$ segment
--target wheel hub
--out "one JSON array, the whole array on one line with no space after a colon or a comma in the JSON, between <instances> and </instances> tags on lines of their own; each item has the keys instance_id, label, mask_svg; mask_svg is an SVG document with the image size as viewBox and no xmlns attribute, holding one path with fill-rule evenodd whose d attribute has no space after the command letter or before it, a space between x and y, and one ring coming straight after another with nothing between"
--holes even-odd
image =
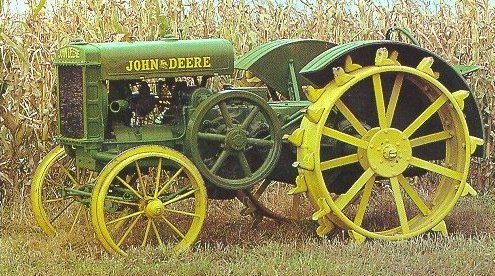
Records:
<instances>
[{"instance_id":1,"label":"wheel hub","mask_svg":"<svg viewBox=\"0 0 495 276\"><path fill-rule=\"evenodd\" d=\"M384 147L383 152L383 157L387 160L391 161L397 158L398 151L397 150L393 145L388 144Z\"/></svg>"},{"instance_id":2,"label":"wheel hub","mask_svg":"<svg viewBox=\"0 0 495 276\"><path fill-rule=\"evenodd\" d=\"M225 142L228 148L229 148L236 151L243 151L245 148L247 144L247 135L242 129L234 128L227 133Z\"/></svg>"},{"instance_id":3,"label":"wheel hub","mask_svg":"<svg viewBox=\"0 0 495 276\"><path fill-rule=\"evenodd\" d=\"M394 177L404 172L409 165L409 162L412 155L412 148L406 135L399 130L391 128L381 130L374 134L369 143L367 151L367 160L371 168L379 175L383 177Z\"/></svg>"},{"instance_id":4,"label":"wheel hub","mask_svg":"<svg viewBox=\"0 0 495 276\"><path fill-rule=\"evenodd\" d=\"M146 203L146 205L144 211L146 216L150 218L158 218L163 214L164 210L164 206L162 202L158 199L154 199Z\"/></svg>"}]
</instances>

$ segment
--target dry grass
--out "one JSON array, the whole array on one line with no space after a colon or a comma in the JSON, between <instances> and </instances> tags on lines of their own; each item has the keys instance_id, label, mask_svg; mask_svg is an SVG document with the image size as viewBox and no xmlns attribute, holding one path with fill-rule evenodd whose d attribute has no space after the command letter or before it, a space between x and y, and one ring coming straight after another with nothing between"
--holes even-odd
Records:
<instances>
[{"instance_id":1,"label":"dry grass","mask_svg":"<svg viewBox=\"0 0 495 276\"><path fill-rule=\"evenodd\" d=\"M166 249L148 247L130 251L127 257L112 257L105 253L89 232L84 243L76 246L62 235L49 239L37 228L31 226L34 222L30 210L11 206L0 215L0 275L56 275L65 274L88 275L141 275L145 273L173 275L258 275L263 274L312 275L316 274L333 275L396 275L400 273L408 275L490 275L495 269L495 226L492 222L495 218L494 197L486 195L476 198L464 198L447 220L450 232L449 237L441 237L432 233L402 242L369 241L361 246L356 245L341 232L323 240L315 236L313 222L282 223L266 220L253 227L251 218L239 216L240 206L237 201L210 201L207 220L198 244L191 251L177 257ZM22 211L11 212L11 208Z\"/></svg>"},{"instance_id":2,"label":"dry grass","mask_svg":"<svg viewBox=\"0 0 495 276\"><path fill-rule=\"evenodd\" d=\"M486 1L458 1L454 8L444 6L428 7L420 1L399 1L391 7L384 7L365 1L311 1L312 5L299 2L296 9L292 2L278 6L271 1L242 2L222 0L215 7L212 1L134 1L99 1L77 1L67 4L62 1L55 7L47 7L38 11L32 2L33 9L20 16L0 12L0 84L7 91L0 100L0 181L11 198L25 197L29 189L29 180L38 162L53 145L51 140L56 128L54 85L52 57L56 49L68 43L72 38L79 37L92 42L124 40L133 36L140 40L154 40L167 31L187 39L217 37L224 37L232 41L238 54L242 54L256 45L279 38L301 37L322 39L339 43L367 39L382 39L387 29L395 25L405 26L413 32L424 47L437 53L454 64L474 63L484 66L483 70L475 74L470 80L486 124L488 160L479 160L480 166L475 166L472 183L484 191L493 190L493 169L494 147L494 87L495 53L492 43L495 39L495 8L487 6Z\"/></svg>"}]
</instances>

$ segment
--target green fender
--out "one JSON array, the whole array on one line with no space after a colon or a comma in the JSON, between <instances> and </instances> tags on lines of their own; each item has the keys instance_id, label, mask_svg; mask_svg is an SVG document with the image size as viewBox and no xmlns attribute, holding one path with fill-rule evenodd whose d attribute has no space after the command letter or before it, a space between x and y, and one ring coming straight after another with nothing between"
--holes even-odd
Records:
<instances>
[{"instance_id":1,"label":"green fender","mask_svg":"<svg viewBox=\"0 0 495 276\"><path fill-rule=\"evenodd\" d=\"M434 57L433 70L440 73L439 81L451 91L464 90L470 91L470 96L466 98L464 111L469 129L471 135L484 140L485 135L482 120L479 109L472 92L462 75L462 71L455 67L449 64L443 59L430 51L415 45L395 41L381 40L379 41L359 41L343 44L332 48L322 53L309 62L299 73L311 83L315 87L320 88L324 86L333 79L333 68L338 67L343 67L346 57L350 55L354 63L364 65L374 64L376 51L380 48L386 47L390 54L394 50L399 53L398 61L405 66L416 67L421 60L426 57ZM474 155L480 157L485 155L484 147L478 147Z\"/></svg>"},{"instance_id":2,"label":"green fender","mask_svg":"<svg viewBox=\"0 0 495 276\"><path fill-rule=\"evenodd\" d=\"M290 65L292 62L293 70L292 68L293 75L296 79L298 90L301 91L301 87L310 84L297 73L305 65L311 60L321 53L337 45L326 41L310 39L280 39L260 45L256 47L236 60L234 64L234 68L240 70L249 70L269 87L282 94L284 97L289 98L289 89L291 89L291 72Z\"/></svg>"}]
</instances>

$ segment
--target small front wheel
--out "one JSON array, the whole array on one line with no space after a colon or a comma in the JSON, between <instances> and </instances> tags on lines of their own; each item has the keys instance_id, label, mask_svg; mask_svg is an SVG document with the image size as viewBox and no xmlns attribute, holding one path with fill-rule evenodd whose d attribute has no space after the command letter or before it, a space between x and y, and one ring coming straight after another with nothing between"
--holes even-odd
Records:
<instances>
[{"instance_id":1,"label":"small front wheel","mask_svg":"<svg viewBox=\"0 0 495 276\"><path fill-rule=\"evenodd\" d=\"M31 188L31 203L36 220L46 234L53 236L61 232L65 232L70 235L74 235L81 225L89 225L89 214L88 210L91 192L97 173L86 169L77 167L74 162L74 158L70 157L66 152L63 146L57 146L47 154L38 167L34 175Z\"/></svg>"},{"instance_id":2,"label":"small front wheel","mask_svg":"<svg viewBox=\"0 0 495 276\"><path fill-rule=\"evenodd\" d=\"M91 208L93 225L99 239L107 250L113 254L126 254L126 250L132 247L145 246L149 244L162 245L173 245L175 252L181 252L193 244L200 232L206 215L207 195L203 180L200 174L193 164L184 156L178 152L161 146L140 146L125 151L110 161L101 172L98 178L92 198Z\"/></svg>"}]
</instances>

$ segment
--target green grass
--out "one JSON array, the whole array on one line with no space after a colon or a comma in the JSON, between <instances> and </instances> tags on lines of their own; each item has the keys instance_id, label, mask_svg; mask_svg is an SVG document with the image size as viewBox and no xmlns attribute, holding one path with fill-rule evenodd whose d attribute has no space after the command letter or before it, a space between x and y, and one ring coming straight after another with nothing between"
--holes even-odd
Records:
<instances>
[{"instance_id":1,"label":"green grass","mask_svg":"<svg viewBox=\"0 0 495 276\"><path fill-rule=\"evenodd\" d=\"M319 238L314 234L315 225L310 221L305 220L295 223L279 223L266 219L254 227L250 217L242 217L237 213L239 205L236 201L210 201L209 214L198 243L191 251L179 256L164 248L143 248L131 250L127 257L113 257L104 252L91 233L87 233L85 243L77 245L67 242L66 237L47 238L35 224L29 209L21 209L22 204L4 210L0 218L0 275L63 275L67 274L90 275L138 275L142 274L187 275L343 275L491 275L495 269L495 198L492 194L473 198L462 198L446 221L450 232L448 238L432 232L410 240L395 242L370 240L361 245L356 244L343 232L336 232L333 237Z\"/></svg>"},{"instance_id":2,"label":"green grass","mask_svg":"<svg viewBox=\"0 0 495 276\"><path fill-rule=\"evenodd\" d=\"M97 258L79 254L75 251L46 242L20 241L13 237L4 239L0 242L1 264L0 273L26 275L39 273L49 275L71 274L90 275L105 275L109 273L119 275L155 274L176 275L220 275L224 274L245 275L304 275L315 274L336 275L340 274L367 275L387 274L426 275L438 274L443 275L488 275L495 270L495 240L489 236L470 238L456 235L446 238L430 237L420 238L398 243L372 241L360 246L346 240L310 240L303 242L269 242L253 247L234 245L223 246L209 245L198 248L191 252L178 256L156 249L149 248L132 252L128 257L113 258L108 256ZM49 248L39 248L45 245Z\"/></svg>"}]
</instances>

